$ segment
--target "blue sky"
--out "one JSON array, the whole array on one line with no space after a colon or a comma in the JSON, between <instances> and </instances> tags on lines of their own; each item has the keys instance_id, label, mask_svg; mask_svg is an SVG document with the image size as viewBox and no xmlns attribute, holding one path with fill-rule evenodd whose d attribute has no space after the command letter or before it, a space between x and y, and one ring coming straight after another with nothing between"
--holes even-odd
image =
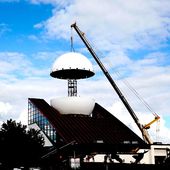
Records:
<instances>
[{"instance_id":1,"label":"blue sky","mask_svg":"<svg viewBox=\"0 0 170 170\"><path fill-rule=\"evenodd\" d=\"M127 88L124 82L128 81L131 85L161 118L160 129L160 134L155 134L156 123L149 131L154 139L155 135L159 135L161 141L170 143L170 115L169 111L170 99L170 17L170 0L149 0L151 1L143 0L110 0L106 1L102 0L76 0L69 2L65 0L0 0L0 7L0 86L1 90L0 97L0 122L4 121L10 118L12 118L27 124L27 101L29 97L44 98L49 102L51 98L67 95L67 82L51 78L49 75L53 63L57 57L71 50L70 41L71 33L73 36L75 50L82 53L90 59L94 66L95 76L87 80L78 81L78 92L80 96L87 95L92 96L100 104L106 108L137 133L136 126L114 91L96 63L74 30L71 31L70 25L75 22L84 33L118 85L128 100L143 124L147 123L155 117L143 106Z\"/></svg>"}]
</instances>

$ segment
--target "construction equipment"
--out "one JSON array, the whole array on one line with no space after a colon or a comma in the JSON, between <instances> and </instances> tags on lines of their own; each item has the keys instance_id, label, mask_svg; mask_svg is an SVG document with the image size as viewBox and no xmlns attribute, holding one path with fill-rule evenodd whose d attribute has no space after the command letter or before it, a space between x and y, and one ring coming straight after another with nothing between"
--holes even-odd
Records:
<instances>
[{"instance_id":1,"label":"construction equipment","mask_svg":"<svg viewBox=\"0 0 170 170\"><path fill-rule=\"evenodd\" d=\"M153 143L147 131L151 124L158 120L159 120L160 117L157 115L155 115L155 119L153 120L149 123L145 125L143 125L140 123L138 118L133 110L124 96L114 81L105 67L102 63L93 49L85 37L83 32L80 30L76 24L77 23L75 23L71 25L71 28L74 28L76 32L77 32L81 39L84 43L91 54L94 58L97 63L98 64L105 75L116 92L130 114L134 120L141 132L144 140L146 143L151 144Z\"/></svg>"}]
</instances>

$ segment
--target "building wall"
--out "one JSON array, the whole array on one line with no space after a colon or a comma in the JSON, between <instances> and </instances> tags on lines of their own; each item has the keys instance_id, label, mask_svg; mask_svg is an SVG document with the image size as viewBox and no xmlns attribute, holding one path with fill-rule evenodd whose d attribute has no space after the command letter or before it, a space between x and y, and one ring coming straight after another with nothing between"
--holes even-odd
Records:
<instances>
[{"instance_id":1,"label":"building wall","mask_svg":"<svg viewBox=\"0 0 170 170\"><path fill-rule=\"evenodd\" d=\"M158 164L163 162L161 161L164 161L168 156L169 151L167 150L170 150L170 144L162 144L158 145L151 145L151 149L149 150L147 154L146 154L141 162L141 163L154 164Z\"/></svg>"},{"instance_id":2,"label":"building wall","mask_svg":"<svg viewBox=\"0 0 170 170\"><path fill-rule=\"evenodd\" d=\"M170 149L170 144L164 145L166 144L162 144L158 145L151 145L151 148L147 151L149 152L145 153L143 158L140 162L140 164L159 164L163 163L166 158L168 157L168 153ZM134 156L130 154L131 155L120 155L121 158L125 160L125 163L132 163L136 160L132 157ZM139 150L139 152L144 152L144 150Z\"/></svg>"},{"instance_id":3,"label":"building wall","mask_svg":"<svg viewBox=\"0 0 170 170\"><path fill-rule=\"evenodd\" d=\"M170 149L170 144L165 145L161 144L163 145L159 144L161 145L151 145L151 147L148 151L148 152L145 153L143 158L140 162L140 164L159 164L163 163L166 158L168 157L168 153L170 153L169 151ZM135 162L135 158L133 158L133 155L138 155L136 154L119 154L120 158L122 159L124 163L133 163ZM106 155L101 154L100 156L99 154L95 156L94 159L95 162L103 162L104 160L104 156ZM143 153L143 152L147 150L139 150L139 152ZM118 161L114 160L113 161L113 162L118 163ZM90 159L89 162L91 162L94 160ZM108 161L109 163L109 160Z\"/></svg>"},{"instance_id":4,"label":"building wall","mask_svg":"<svg viewBox=\"0 0 170 170\"><path fill-rule=\"evenodd\" d=\"M48 137L51 141L52 142L56 143L56 131L50 123L43 114L33 103L29 101L28 104L28 125L29 127L34 126L35 128L39 128L41 130L45 137L46 140L47 138ZM47 144L48 146L49 142L47 139Z\"/></svg>"}]
</instances>

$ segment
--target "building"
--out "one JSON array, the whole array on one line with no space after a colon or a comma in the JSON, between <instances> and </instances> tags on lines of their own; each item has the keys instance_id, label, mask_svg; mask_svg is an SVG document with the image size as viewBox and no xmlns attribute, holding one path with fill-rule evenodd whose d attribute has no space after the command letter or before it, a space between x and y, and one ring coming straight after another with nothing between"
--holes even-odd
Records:
<instances>
[{"instance_id":1,"label":"building","mask_svg":"<svg viewBox=\"0 0 170 170\"><path fill-rule=\"evenodd\" d=\"M50 149L48 153L42 157L43 162L48 166L68 166L79 167L81 163L89 162L90 160L95 161L95 157L99 155L103 155L102 160L98 161L104 163L108 162L129 163L122 157L138 155L140 150L149 150L150 146L130 129L124 124L99 104L95 102L92 98L82 97L77 97L77 79L88 78L94 75L93 69L91 64L85 57L78 53L71 52L63 55L56 60L54 64L50 75L55 78L66 79L68 82L68 96L66 97L52 99L49 105L44 99L34 98L28 98L28 122L29 126L39 129L45 137L46 141L46 145ZM131 163L136 161L134 159Z\"/></svg>"}]
</instances>

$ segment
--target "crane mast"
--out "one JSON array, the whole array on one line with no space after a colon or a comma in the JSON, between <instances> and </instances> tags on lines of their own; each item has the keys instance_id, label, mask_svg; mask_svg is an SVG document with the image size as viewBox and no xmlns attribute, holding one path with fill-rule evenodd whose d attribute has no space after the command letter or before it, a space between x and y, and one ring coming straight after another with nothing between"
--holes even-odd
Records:
<instances>
[{"instance_id":1,"label":"crane mast","mask_svg":"<svg viewBox=\"0 0 170 170\"><path fill-rule=\"evenodd\" d=\"M97 55L91 46L88 41L85 37L83 32L80 30L76 24L77 23L75 23L71 25L71 28L74 28L76 32L77 32L81 39L84 43L91 54L94 58L97 63L103 72L114 89L123 103L130 114L134 120L141 132L143 137L144 141L149 144L152 144L152 142L149 135L147 131L141 123L140 123L138 118L133 110L124 96L114 81L105 67L102 63Z\"/></svg>"}]
</instances>

